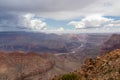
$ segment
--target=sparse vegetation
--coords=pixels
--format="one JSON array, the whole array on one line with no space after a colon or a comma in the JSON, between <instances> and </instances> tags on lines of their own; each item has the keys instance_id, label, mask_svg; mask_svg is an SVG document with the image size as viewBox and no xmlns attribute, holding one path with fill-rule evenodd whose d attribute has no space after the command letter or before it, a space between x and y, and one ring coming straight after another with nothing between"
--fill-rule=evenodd
<instances>
[{"instance_id":1,"label":"sparse vegetation","mask_svg":"<svg viewBox=\"0 0 120 80\"><path fill-rule=\"evenodd\" d=\"M80 78L77 74L71 73L67 74L65 74L59 77L60 78L58 78L52 80L80 80Z\"/></svg>"},{"instance_id":2,"label":"sparse vegetation","mask_svg":"<svg viewBox=\"0 0 120 80\"><path fill-rule=\"evenodd\" d=\"M73 74L66 74L61 77L62 78L58 80L79 80L79 77L75 74L71 73Z\"/></svg>"}]
</instances>

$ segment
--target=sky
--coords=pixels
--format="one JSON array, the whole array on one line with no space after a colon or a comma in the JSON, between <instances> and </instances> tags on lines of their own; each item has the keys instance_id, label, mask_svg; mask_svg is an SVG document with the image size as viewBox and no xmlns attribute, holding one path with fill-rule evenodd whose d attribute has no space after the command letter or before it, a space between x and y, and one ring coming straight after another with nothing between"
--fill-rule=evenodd
<instances>
[{"instance_id":1,"label":"sky","mask_svg":"<svg viewBox=\"0 0 120 80\"><path fill-rule=\"evenodd\" d=\"M24 31L43 32L55 32L55 33L59 32L61 33L66 32L73 33L71 32L80 33L103 33L120 32L120 4L119 6L120 0L0 0L0 31Z\"/></svg>"}]
</instances>

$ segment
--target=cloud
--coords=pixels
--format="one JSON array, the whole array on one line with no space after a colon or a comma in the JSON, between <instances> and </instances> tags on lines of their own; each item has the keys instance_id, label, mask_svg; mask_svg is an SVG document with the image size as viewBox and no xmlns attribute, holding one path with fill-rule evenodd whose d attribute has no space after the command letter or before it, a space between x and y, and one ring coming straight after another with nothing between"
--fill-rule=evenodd
<instances>
[{"instance_id":1,"label":"cloud","mask_svg":"<svg viewBox=\"0 0 120 80\"><path fill-rule=\"evenodd\" d=\"M37 16L33 14L21 14L21 15L13 13L5 12L1 13L0 14L0 31L18 31L25 30L38 31L47 29L47 24L39 18L35 17Z\"/></svg>"},{"instance_id":2,"label":"cloud","mask_svg":"<svg viewBox=\"0 0 120 80\"><path fill-rule=\"evenodd\" d=\"M3 12L3 11L6 12L14 12L19 14L24 13L29 13L36 14L42 17L46 18L50 18L59 20L63 20L70 19L86 16L90 14L94 14L98 13L103 15L104 16L108 15L109 16L120 16L120 5L119 7L120 0L115 0L117 1L111 0L0 0L0 11Z\"/></svg>"},{"instance_id":3,"label":"cloud","mask_svg":"<svg viewBox=\"0 0 120 80\"><path fill-rule=\"evenodd\" d=\"M0 12L0 31L13 30L19 30L19 27L21 27L21 25L20 21L21 17L17 14L12 13L8 12Z\"/></svg>"},{"instance_id":4,"label":"cloud","mask_svg":"<svg viewBox=\"0 0 120 80\"><path fill-rule=\"evenodd\" d=\"M9 0L11 1L7 0L0 0L0 5L1 9L0 7L1 10L5 9L3 10L18 11L23 11L27 12L31 11L32 13L32 11L37 12L53 12L66 11L70 11L75 9L77 9L75 10L80 9L86 6L87 5L91 4L93 1L96 1L94 0L73 0L75 1L71 0L43 0L45 1L41 0Z\"/></svg>"},{"instance_id":5,"label":"cloud","mask_svg":"<svg viewBox=\"0 0 120 80\"><path fill-rule=\"evenodd\" d=\"M57 29L56 25L57 26L69 26L67 25L61 25L61 20L63 23L67 23L68 21L72 21L68 24L75 26L76 29L86 29L90 28L111 27L119 27L120 25L119 21L104 17L102 16L112 16L114 19L114 16L120 16L120 5L119 7L120 0L0 0L0 29L3 30L31 30L38 31L43 30L54 29L62 31L63 30L65 30L62 28ZM53 19L57 22L52 22L53 20ZM81 21L73 21L76 20L76 19ZM93 15L95 14L100 14L98 15ZM70 29L74 29L72 28L67 28ZM56 26L54 27L52 28L52 26ZM46 20L43 20L44 18ZM46 27L49 26L49 28ZM66 31L67 29L65 27ZM43 19L41 19L42 17ZM32 14L29 14L30 13ZM50 27L51 25L51 28Z\"/></svg>"},{"instance_id":6,"label":"cloud","mask_svg":"<svg viewBox=\"0 0 120 80\"><path fill-rule=\"evenodd\" d=\"M65 28L61 27L55 30L59 31L64 31L64 29Z\"/></svg>"},{"instance_id":7,"label":"cloud","mask_svg":"<svg viewBox=\"0 0 120 80\"><path fill-rule=\"evenodd\" d=\"M120 20L115 20L110 23L105 26L107 27L120 27Z\"/></svg>"},{"instance_id":8,"label":"cloud","mask_svg":"<svg viewBox=\"0 0 120 80\"><path fill-rule=\"evenodd\" d=\"M100 15L90 15L92 16L88 16L84 18L80 21L72 21L67 24L75 26L76 29L80 29L89 28L93 28L104 27L104 25L108 24L114 20L103 17Z\"/></svg>"},{"instance_id":9,"label":"cloud","mask_svg":"<svg viewBox=\"0 0 120 80\"><path fill-rule=\"evenodd\" d=\"M36 19L34 14L27 14L22 17L24 18L22 22L23 22L23 27L27 29L34 30L32 31L37 31L47 29L47 24L38 18L37 17Z\"/></svg>"}]
</instances>

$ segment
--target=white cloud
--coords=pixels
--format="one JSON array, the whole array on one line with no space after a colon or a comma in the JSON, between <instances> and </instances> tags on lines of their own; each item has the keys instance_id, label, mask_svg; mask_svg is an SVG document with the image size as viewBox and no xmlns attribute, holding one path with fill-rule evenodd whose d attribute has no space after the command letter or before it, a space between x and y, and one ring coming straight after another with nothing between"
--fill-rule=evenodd
<instances>
[{"instance_id":1,"label":"white cloud","mask_svg":"<svg viewBox=\"0 0 120 80\"><path fill-rule=\"evenodd\" d=\"M88 16L84 18L80 21L72 21L68 24L71 25L75 26L76 29L91 28L93 28L102 27L107 24L113 21L114 20L103 17L100 15L92 15Z\"/></svg>"},{"instance_id":2,"label":"white cloud","mask_svg":"<svg viewBox=\"0 0 120 80\"><path fill-rule=\"evenodd\" d=\"M23 26L27 29L29 29L35 31L43 30L47 28L47 24L38 18L37 17L36 19L34 14L27 14L23 16L24 18L23 22Z\"/></svg>"},{"instance_id":3,"label":"white cloud","mask_svg":"<svg viewBox=\"0 0 120 80\"><path fill-rule=\"evenodd\" d=\"M64 29L65 28L61 27L56 30L58 31L64 31Z\"/></svg>"},{"instance_id":4,"label":"white cloud","mask_svg":"<svg viewBox=\"0 0 120 80\"><path fill-rule=\"evenodd\" d=\"M115 20L110 23L105 26L107 27L120 27L120 20Z\"/></svg>"}]
</instances>

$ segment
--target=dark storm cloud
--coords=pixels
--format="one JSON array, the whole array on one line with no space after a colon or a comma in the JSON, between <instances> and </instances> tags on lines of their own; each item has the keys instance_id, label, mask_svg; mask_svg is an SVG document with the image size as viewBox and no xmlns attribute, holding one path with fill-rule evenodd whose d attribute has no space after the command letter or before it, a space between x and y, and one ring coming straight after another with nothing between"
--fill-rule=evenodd
<instances>
[{"instance_id":1,"label":"dark storm cloud","mask_svg":"<svg viewBox=\"0 0 120 80\"><path fill-rule=\"evenodd\" d=\"M42 30L46 28L47 26L47 24L41 20L37 18L35 18L35 15L31 14L24 14L9 12L1 12L0 15L0 30L33 30L31 31L36 30Z\"/></svg>"},{"instance_id":2,"label":"dark storm cloud","mask_svg":"<svg viewBox=\"0 0 120 80\"><path fill-rule=\"evenodd\" d=\"M17 15L15 14L14 14L7 12L0 12L0 23L1 27L7 26L5 27L10 26L15 26L10 24L17 24L18 19L19 20ZM9 25L8 26L8 24L9 24Z\"/></svg>"},{"instance_id":3,"label":"dark storm cloud","mask_svg":"<svg viewBox=\"0 0 120 80\"><path fill-rule=\"evenodd\" d=\"M27 28L27 27L23 25L23 16L19 14L15 13L5 12L1 12L0 15L0 31L3 30L26 30Z\"/></svg>"},{"instance_id":4,"label":"dark storm cloud","mask_svg":"<svg viewBox=\"0 0 120 80\"><path fill-rule=\"evenodd\" d=\"M18 11L23 12L21 11L30 12L46 12L57 11L76 10L84 7L94 2L96 0L0 0L0 10L5 11L3 10L10 11Z\"/></svg>"},{"instance_id":5,"label":"dark storm cloud","mask_svg":"<svg viewBox=\"0 0 120 80\"><path fill-rule=\"evenodd\" d=\"M0 21L9 20L14 21L18 20L18 16L19 15L8 12L0 12Z\"/></svg>"}]
</instances>

